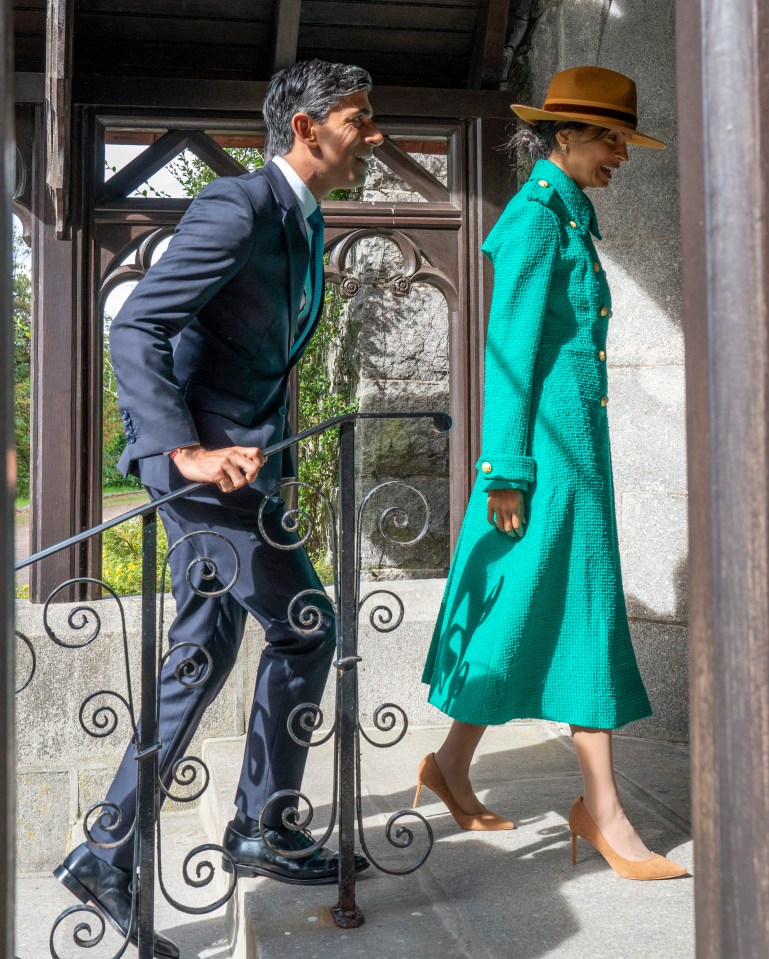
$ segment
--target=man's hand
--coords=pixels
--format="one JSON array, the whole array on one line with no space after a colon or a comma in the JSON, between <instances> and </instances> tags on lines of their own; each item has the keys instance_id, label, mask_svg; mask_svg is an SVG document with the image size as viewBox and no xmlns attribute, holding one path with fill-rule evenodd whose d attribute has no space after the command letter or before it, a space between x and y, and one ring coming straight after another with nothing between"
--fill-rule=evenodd
<instances>
[{"instance_id":1,"label":"man's hand","mask_svg":"<svg viewBox=\"0 0 769 959\"><path fill-rule=\"evenodd\" d=\"M488 519L489 523L508 535L516 537L522 537L524 533L524 527L526 522L523 491L516 489L499 489L488 492Z\"/></svg>"},{"instance_id":2,"label":"man's hand","mask_svg":"<svg viewBox=\"0 0 769 959\"><path fill-rule=\"evenodd\" d=\"M252 482L267 459L258 448L234 447L208 451L199 446L180 448L172 460L185 478L192 482L214 483L222 492L229 493Z\"/></svg>"}]
</instances>

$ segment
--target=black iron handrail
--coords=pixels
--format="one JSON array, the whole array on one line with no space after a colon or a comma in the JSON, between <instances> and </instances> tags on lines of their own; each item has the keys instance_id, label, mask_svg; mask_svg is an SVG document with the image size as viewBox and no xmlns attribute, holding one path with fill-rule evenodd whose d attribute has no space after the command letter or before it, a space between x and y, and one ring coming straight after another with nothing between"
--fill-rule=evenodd
<instances>
[{"instance_id":1,"label":"black iron handrail","mask_svg":"<svg viewBox=\"0 0 769 959\"><path fill-rule=\"evenodd\" d=\"M208 484L201 482L189 484L177 490L159 497L116 517L59 542L15 563L13 571L18 571L68 548L76 545L134 518L151 514L159 507L176 499L194 492ZM271 456L333 427L365 419L395 418L400 419L433 418L435 430L448 433L452 424L450 416L444 412L420 412L389 414L356 412L342 415L332 418L262 450L265 457Z\"/></svg>"},{"instance_id":2,"label":"black iron handrail","mask_svg":"<svg viewBox=\"0 0 769 959\"><path fill-rule=\"evenodd\" d=\"M394 734L390 741L373 741L363 731L358 712L358 622L363 604L379 593L398 606L397 616L381 602L370 612L370 624L380 632L389 632L402 621L404 610L399 596L381 588L360 598L363 516L375 492L399 485L417 496L425 513L424 523L412 539L397 539L387 533L387 524L402 531L410 528L410 519L403 505L391 506L379 514L378 529L384 537L404 547L416 543L427 533L430 511L424 495L404 480L382 482L367 494L355 510L355 425L362 420L405 419L432 419L435 431L449 432L452 419L444 412L378 413L344 413L262 450L269 457L331 428L340 427L338 509L317 488L293 479L283 480L266 497L290 487L309 489L323 497L333 528L334 606L337 620L336 697L334 724L318 741L300 740L305 747L320 745L334 736L334 797L330 822L319 843L292 856L308 855L332 833L338 813L339 833L338 903L332 910L335 922L344 928L360 925L364 919L355 901L355 831L373 864L387 873L404 874L420 867L433 847L430 824L415 810L401 810L390 816L384 832L391 845L403 850L413 845L414 831L400 821L409 816L426 829L426 851L404 868L386 867L376 861L366 844L361 813L360 734L378 747L393 746L404 737L409 722L402 708L389 702L375 710L374 721L380 731ZM163 634L162 616L157 616L157 508L200 489L205 483L191 483L29 556L14 565L17 571L137 517L142 517L141 719L136 721L132 702L107 689L90 695L80 708L80 724L88 734L102 736L110 733L89 730L85 720L86 708L98 695L116 696L129 711L137 750L137 802L135 827L115 844L134 843L133 909L137 919L139 959L152 959L154 932L155 855L157 850L158 883L166 899L179 910L200 913L218 908L233 894L238 879L234 867L231 872L232 881L223 896L207 907L185 907L171 899L163 884L158 803L159 792L172 796L158 774L158 681ZM82 919L72 935L76 946L91 947L101 940L105 928L99 913L90 906L72 906L57 917L50 934L51 956L60 959L55 942L60 925L71 916ZM99 634L100 622L97 612L82 602L77 606L79 630L91 613L97 626L81 644L62 641L48 621L48 609L54 597L64 588L80 584L101 585L123 609L118 594L99 580L83 577L66 581L52 592L43 608L47 635L61 647L87 645ZM312 803L300 792L282 791L267 799L261 816L272 802L294 800L297 805L282 816L288 828L301 829L312 815ZM307 703L295 708L288 720L289 734L299 743L294 727L310 734L323 723L318 705ZM190 851L185 860L184 880L198 888L210 881L215 868L208 862L197 865L209 873L205 882L190 879L186 870L194 855L215 850L230 859L225 849L209 844ZM106 830L117 827L104 824L115 811L104 801L87 811L83 828L88 839L95 819ZM283 523L285 530L297 531L303 512L295 507L286 511ZM16 691L26 689L35 674L36 659L30 640L17 632L31 654L31 673ZM290 546L275 544L262 529L266 542L283 549L300 547L308 539L309 531ZM203 767L203 787L185 802L200 796L209 778L202 760L193 759ZM299 595L288 604L288 620L300 629L291 612ZM184 538L218 535L232 546L225 537L202 530ZM122 616L126 667L128 671L128 645ZM102 921L101 931L90 929L95 916ZM184 683L184 662L177 669L177 680ZM310 812L302 819L299 802L306 803ZM301 612L322 615L311 604ZM128 934L115 958L126 951ZM217 574L216 563L200 558ZM234 578L224 590L201 595L219 595L233 585ZM263 841L271 845L263 829Z\"/></svg>"}]
</instances>

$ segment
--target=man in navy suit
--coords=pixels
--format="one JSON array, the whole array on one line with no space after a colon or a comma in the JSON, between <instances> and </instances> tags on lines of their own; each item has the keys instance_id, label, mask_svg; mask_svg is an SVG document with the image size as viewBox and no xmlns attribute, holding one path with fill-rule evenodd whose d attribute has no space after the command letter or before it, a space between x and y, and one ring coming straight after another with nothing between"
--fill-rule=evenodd
<instances>
[{"instance_id":1,"label":"man in navy suit","mask_svg":"<svg viewBox=\"0 0 769 959\"><path fill-rule=\"evenodd\" d=\"M317 203L335 189L362 186L374 146L382 142L368 99L372 79L360 68L314 60L297 64L272 78L263 108L272 160L254 173L215 180L191 203L165 253L138 284L111 326L110 341L127 441L120 468L139 476L153 498L195 481L207 485L160 510L172 549L171 564L176 617L168 633L173 652L161 671L159 769L164 787L172 791L174 773L204 712L221 689L235 661L249 612L264 626L266 642L258 670L234 817L223 841L239 875L261 875L292 883L334 882L338 858L325 847L297 860L279 854L307 849L313 842L306 832L287 829L281 818L289 799L268 804L265 816L269 844L264 842L257 822L264 804L275 791L300 789L307 750L290 737L286 721L297 704L320 702L336 641L332 608L316 595L299 601L289 615L291 599L306 590L323 590L304 549L276 549L296 543L296 536L281 525L285 507L279 496L271 493L292 470L290 456L264 457L261 450L287 436L288 376L309 341L323 309L323 220ZM83 842L54 873L82 902L94 904L123 935L129 933L133 840L108 850ZM96 843L114 843L129 833L135 819L136 781L135 747L130 745L110 789L105 813L90 831ZM221 590L230 578L226 550L215 560L206 541L217 537L184 537L201 529L225 535L236 551L241 571L230 591L210 598L199 594ZM304 604L320 608L310 633L294 627ZM174 943L156 933L154 955L173 958L180 954ZM201 553L214 559L219 572L210 580L211 567L194 562ZM183 660L193 661L182 683L174 673ZM369 864L358 856L357 869Z\"/></svg>"}]
</instances>

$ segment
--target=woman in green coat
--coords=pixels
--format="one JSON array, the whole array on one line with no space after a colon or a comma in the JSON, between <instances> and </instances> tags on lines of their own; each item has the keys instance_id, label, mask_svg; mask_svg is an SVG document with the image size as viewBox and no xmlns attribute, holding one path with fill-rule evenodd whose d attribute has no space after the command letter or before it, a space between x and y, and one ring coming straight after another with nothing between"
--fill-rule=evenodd
<instances>
[{"instance_id":1,"label":"woman in green coat","mask_svg":"<svg viewBox=\"0 0 769 959\"><path fill-rule=\"evenodd\" d=\"M516 105L512 109L527 123L514 140L537 160L530 178L510 202L482 247L496 270L486 349L483 437L477 477L453 559L423 678L430 685L429 702L455 720L443 745L420 764L416 803L425 784L446 803L460 827L479 830L515 828L513 823L485 809L469 784L469 765L486 726L520 718L537 718L570 723L585 790L568 815L574 845L579 834L597 848L621 876L649 879L685 874L685 869L649 851L625 815L614 778L610 730L652 714L631 643L621 578L607 414L606 336L611 312L611 294L592 238L600 239L595 213L584 189L609 187L616 170L628 160L628 144L662 149L665 144L637 132L635 83L621 74L595 67L577 67L554 76L542 110Z\"/></svg>"}]
</instances>

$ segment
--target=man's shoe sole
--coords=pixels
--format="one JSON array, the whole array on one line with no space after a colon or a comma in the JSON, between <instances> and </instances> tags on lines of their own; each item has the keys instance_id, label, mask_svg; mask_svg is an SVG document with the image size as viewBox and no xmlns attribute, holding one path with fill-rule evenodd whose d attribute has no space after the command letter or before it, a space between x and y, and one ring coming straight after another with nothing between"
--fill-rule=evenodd
<instances>
[{"instance_id":1,"label":"man's shoe sole","mask_svg":"<svg viewBox=\"0 0 769 959\"><path fill-rule=\"evenodd\" d=\"M329 876L318 878L297 878L289 877L263 867L235 863L235 869L237 877L249 878L264 877L271 878L284 883L295 885L319 885L336 883L339 875L336 871ZM232 874L232 864L227 858L223 858L222 867L225 873ZM356 875L367 868L371 863L367 863L356 870Z\"/></svg>"},{"instance_id":2,"label":"man's shoe sole","mask_svg":"<svg viewBox=\"0 0 769 959\"><path fill-rule=\"evenodd\" d=\"M101 916L103 916L125 942L126 934L120 927L116 920L105 910L101 904L86 887L81 884L71 872L62 864L53 870L54 877L60 882L82 903L96 908ZM154 952L155 959L172 959L167 952ZM129 942L133 945L137 944L137 937L129 937Z\"/></svg>"}]
</instances>

